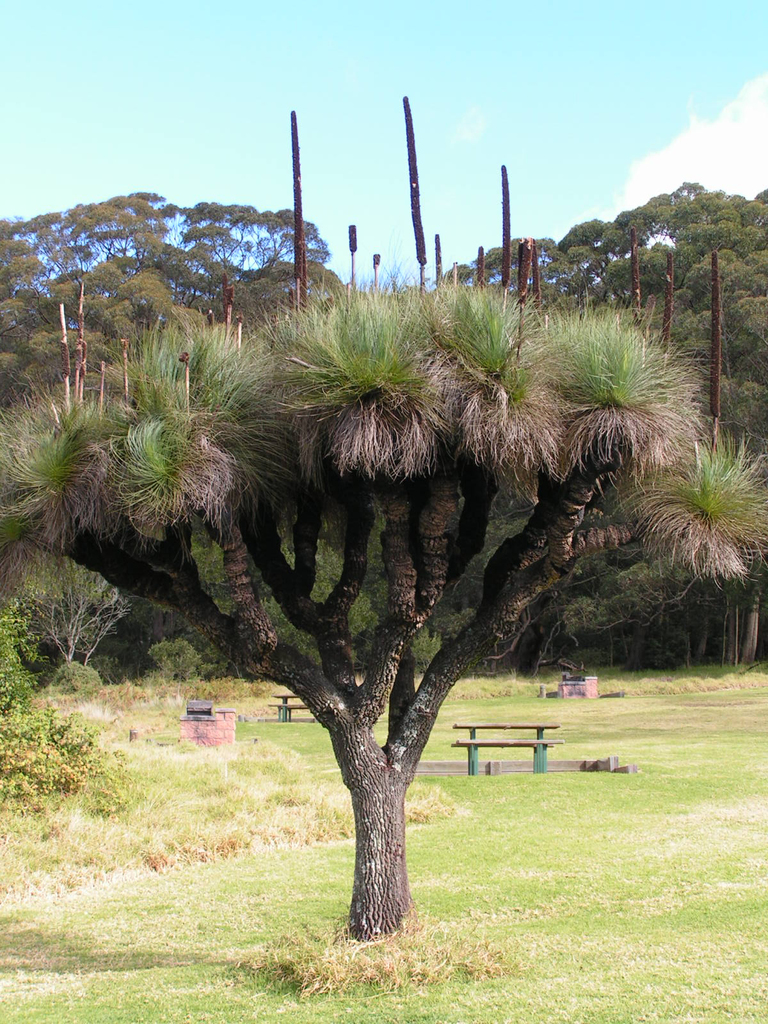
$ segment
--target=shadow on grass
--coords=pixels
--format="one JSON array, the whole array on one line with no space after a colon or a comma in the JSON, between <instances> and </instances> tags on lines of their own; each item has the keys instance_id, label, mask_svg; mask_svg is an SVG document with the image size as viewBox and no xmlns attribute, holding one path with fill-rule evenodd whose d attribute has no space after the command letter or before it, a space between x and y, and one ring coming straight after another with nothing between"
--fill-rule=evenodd
<instances>
[{"instance_id":1,"label":"shadow on grass","mask_svg":"<svg viewBox=\"0 0 768 1024\"><path fill-rule=\"evenodd\" d=\"M158 946L153 948L129 946L119 949L111 948L94 937L83 938L63 930L22 922L7 922L0 943L0 970L5 971L84 973L110 972L115 970L138 971L162 967L181 967L198 965L223 966L231 965L231 961L222 950L217 956L215 949L210 956L197 952L176 951Z\"/></svg>"}]
</instances>

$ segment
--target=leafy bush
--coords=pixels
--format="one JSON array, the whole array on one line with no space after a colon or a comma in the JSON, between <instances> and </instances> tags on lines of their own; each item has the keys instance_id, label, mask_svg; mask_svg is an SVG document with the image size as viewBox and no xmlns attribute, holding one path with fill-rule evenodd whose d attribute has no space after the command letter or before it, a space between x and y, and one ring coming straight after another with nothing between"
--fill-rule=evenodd
<instances>
[{"instance_id":1,"label":"leafy bush","mask_svg":"<svg viewBox=\"0 0 768 1024\"><path fill-rule=\"evenodd\" d=\"M0 720L0 800L22 801L29 809L40 810L46 797L76 793L84 789L89 782L95 781L90 808L101 813L110 813L122 803L123 765L118 756L104 751L98 745L96 730L78 714L66 716L49 707L30 710L15 710Z\"/></svg>"},{"instance_id":2,"label":"leafy bush","mask_svg":"<svg viewBox=\"0 0 768 1024\"><path fill-rule=\"evenodd\" d=\"M25 707L29 704L34 678L22 663L22 658L32 662L37 659L37 653L27 634L27 617L17 601L11 601L0 609L0 714L4 715L13 709Z\"/></svg>"},{"instance_id":3,"label":"leafy bush","mask_svg":"<svg viewBox=\"0 0 768 1024\"><path fill-rule=\"evenodd\" d=\"M102 687L102 680L97 671L91 666L72 661L61 665L53 676L52 683L65 693L71 693L86 696L92 696Z\"/></svg>"},{"instance_id":4,"label":"leafy bush","mask_svg":"<svg viewBox=\"0 0 768 1024\"><path fill-rule=\"evenodd\" d=\"M199 671L199 655L191 643L182 638L163 640L153 645L149 650L150 657L165 675L184 681L188 680L192 675Z\"/></svg>"}]
</instances>

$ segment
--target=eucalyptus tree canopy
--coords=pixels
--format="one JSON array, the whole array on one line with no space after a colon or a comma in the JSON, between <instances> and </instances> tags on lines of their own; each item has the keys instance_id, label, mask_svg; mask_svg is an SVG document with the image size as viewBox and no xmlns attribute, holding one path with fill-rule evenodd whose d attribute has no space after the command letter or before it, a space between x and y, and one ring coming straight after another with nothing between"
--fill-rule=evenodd
<instances>
[{"instance_id":1,"label":"eucalyptus tree canopy","mask_svg":"<svg viewBox=\"0 0 768 1024\"><path fill-rule=\"evenodd\" d=\"M411 904L405 857L404 797L441 706L456 680L500 639L511 636L525 606L569 575L579 558L632 541L635 529L601 517L602 496L616 484L632 495L633 520L656 546L670 546L696 572L744 573L751 553L768 533L764 492L745 456L725 442L710 456L698 412L696 377L682 358L645 337L627 316L551 317L546 325L529 309L523 329L517 307L493 290L443 289L436 293L364 294L285 313L241 349L218 327L147 334L129 353L125 386L119 359L102 410L95 400L63 409L60 394L5 416L0 433L0 568L7 584L40 551L67 556L114 585L179 611L247 673L273 680L299 695L327 730L355 811L357 846L350 924L353 936L367 938L397 929ZM444 642L416 687L409 647L476 558L484 565L482 599L458 633ZM362 662L355 656L349 622L372 558L381 558L389 600ZM491 551L483 550L491 507L499 490L511 491L528 504L525 525ZM206 532L219 552L229 597L215 601L202 582L194 554L198 531ZM265 595L272 594L292 628L313 637L317 655L311 658L279 636L265 608ZM335 541L341 552L337 579L320 588L317 551Z\"/></svg>"}]
</instances>

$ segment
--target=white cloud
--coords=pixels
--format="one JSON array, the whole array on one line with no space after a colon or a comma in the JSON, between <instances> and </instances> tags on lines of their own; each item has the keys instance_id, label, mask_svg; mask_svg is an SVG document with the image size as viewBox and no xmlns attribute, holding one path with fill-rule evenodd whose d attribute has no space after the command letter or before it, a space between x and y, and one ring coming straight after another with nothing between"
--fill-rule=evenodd
<instances>
[{"instance_id":1,"label":"white cloud","mask_svg":"<svg viewBox=\"0 0 768 1024\"><path fill-rule=\"evenodd\" d=\"M671 192L685 181L697 182L709 189L739 194L751 198L768 187L768 73L749 81L713 120L702 120L691 114L689 126L663 149L633 162L626 182L607 216L642 205L655 195Z\"/></svg>"},{"instance_id":2,"label":"white cloud","mask_svg":"<svg viewBox=\"0 0 768 1024\"><path fill-rule=\"evenodd\" d=\"M480 140L485 132L487 121L480 107L472 106L462 116L456 126L452 138L452 142L476 143Z\"/></svg>"}]
</instances>

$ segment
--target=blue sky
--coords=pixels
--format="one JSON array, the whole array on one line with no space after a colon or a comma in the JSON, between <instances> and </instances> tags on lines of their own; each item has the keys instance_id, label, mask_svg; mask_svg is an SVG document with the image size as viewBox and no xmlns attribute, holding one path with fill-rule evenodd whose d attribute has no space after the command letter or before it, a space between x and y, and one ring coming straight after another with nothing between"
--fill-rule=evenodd
<instances>
[{"instance_id":1,"label":"blue sky","mask_svg":"<svg viewBox=\"0 0 768 1024\"><path fill-rule=\"evenodd\" d=\"M0 74L0 127L4 142L0 173L0 216L27 216L134 191L155 191L182 205L208 200L274 209L291 205L290 110L298 111L306 214L332 246L334 270L348 273L347 225L358 224L358 265L366 271L376 251L386 268L410 272L414 264L402 102L409 95L414 116L428 253L435 232L441 232L444 264L472 259L480 243L487 248L500 243L500 165L506 162L510 178L513 233L561 236L572 224L592 216L608 216L688 180L749 195L768 187L768 4L696 3L453 3L326 4L135 2L131 5L84 2L75 6L39 1L3 10L5 45Z\"/></svg>"}]
</instances>

